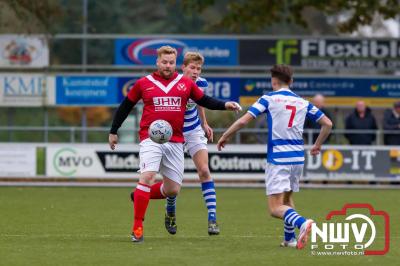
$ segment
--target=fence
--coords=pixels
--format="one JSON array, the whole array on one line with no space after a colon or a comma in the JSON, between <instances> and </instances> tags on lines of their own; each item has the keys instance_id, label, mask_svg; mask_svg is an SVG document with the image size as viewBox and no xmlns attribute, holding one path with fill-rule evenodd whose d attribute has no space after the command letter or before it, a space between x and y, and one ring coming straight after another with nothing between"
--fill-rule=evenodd
<instances>
[{"instance_id":1,"label":"fence","mask_svg":"<svg viewBox=\"0 0 400 266\"><path fill-rule=\"evenodd\" d=\"M0 126L0 142L15 142L14 133L27 133L25 139L18 139L18 142L41 142L45 143L60 142L68 143L107 142L107 138L110 128L108 127L66 127L62 126L54 127L30 126ZM384 134L391 134L400 136L400 131L396 130L357 130L333 129L331 135L329 143L334 144L346 144L346 140L344 139L344 135L349 134L375 134L376 136L374 145L384 145ZM267 143L267 139L268 129L264 128L242 128L231 141L236 144L242 144ZM121 128L118 134L123 136L121 143L138 143L138 128L132 127L130 128ZM320 131L313 129L305 129L303 134L306 145L313 145L313 136ZM227 128L214 128L214 133L218 136L224 132ZM50 138L52 134L60 134L59 138L55 139ZM38 134L39 137L32 138L32 134ZM90 135L86 138L80 138L83 135Z\"/></svg>"}]
</instances>

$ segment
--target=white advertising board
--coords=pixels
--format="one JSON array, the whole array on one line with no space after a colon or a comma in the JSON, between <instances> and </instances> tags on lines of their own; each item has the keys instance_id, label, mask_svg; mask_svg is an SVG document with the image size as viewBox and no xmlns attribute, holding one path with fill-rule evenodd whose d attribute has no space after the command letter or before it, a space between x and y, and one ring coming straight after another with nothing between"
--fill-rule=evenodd
<instances>
[{"instance_id":1,"label":"white advertising board","mask_svg":"<svg viewBox=\"0 0 400 266\"><path fill-rule=\"evenodd\" d=\"M17 106L26 107L36 107L54 104L55 78L39 74L19 74L12 73L8 74L0 74L0 106L8 106L13 107Z\"/></svg>"},{"instance_id":2,"label":"white advertising board","mask_svg":"<svg viewBox=\"0 0 400 266\"><path fill-rule=\"evenodd\" d=\"M0 177L14 177L18 178L25 177L32 177L36 176L36 148L35 146L19 144L0 144Z\"/></svg>"},{"instance_id":3,"label":"white advertising board","mask_svg":"<svg viewBox=\"0 0 400 266\"><path fill-rule=\"evenodd\" d=\"M314 157L309 154L309 146L305 149L304 180L368 180L372 181L385 180L400 180L400 149L380 146L356 147L332 146L326 145L320 155ZM47 145L47 177L73 177L83 178L87 177L98 178L137 178L139 167L139 145L118 145L116 151L111 151L107 145L86 145L82 144L64 145L55 145ZM209 167L214 179L219 180L257 180L261 181L265 179L266 145L228 145L225 150L221 152L217 151L215 145L209 145ZM197 171L191 158L186 155L184 180L198 180Z\"/></svg>"},{"instance_id":4,"label":"white advertising board","mask_svg":"<svg viewBox=\"0 0 400 266\"><path fill-rule=\"evenodd\" d=\"M38 68L47 67L49 64L49 52L48 43L46 37L41 35L18 35L9 34L5 35L0 35L0 67L11 67Z\"/></svg>"}]
</instances>

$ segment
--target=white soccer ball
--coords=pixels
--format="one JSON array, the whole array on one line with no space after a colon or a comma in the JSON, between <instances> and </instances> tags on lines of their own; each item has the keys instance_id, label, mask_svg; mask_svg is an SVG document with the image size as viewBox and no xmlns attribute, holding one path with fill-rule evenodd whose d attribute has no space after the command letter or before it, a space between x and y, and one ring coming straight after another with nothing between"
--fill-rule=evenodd
<instances>
[{"instance_id":1,"label":"white soccer ball","mask_svg":"<svg viewBox=\"0 0 400 266\"><path fill-rule=\"evenodd\" d=\"M157 143L162 144L167 142L171 139L173 132L172 128L169 122L168 122L164 120L156 120L151 123L151 124L148 130L148 133L151 140Z\"/></svg>"}]
</instances>

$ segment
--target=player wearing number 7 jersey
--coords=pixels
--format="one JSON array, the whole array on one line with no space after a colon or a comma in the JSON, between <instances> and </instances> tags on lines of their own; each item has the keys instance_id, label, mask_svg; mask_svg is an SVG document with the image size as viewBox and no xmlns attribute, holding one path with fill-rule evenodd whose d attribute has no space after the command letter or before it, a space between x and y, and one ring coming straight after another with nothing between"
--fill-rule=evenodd
<instances>
[{"instance_id":1,"label":"player wearing number 7 jersey","mask_svg":"<svg viewBox=\"0 0 400 266\"><path fill-rule=\"evenodd\" d=\"M282 219L284 223L284 240L280 246L287 247L296 247L301 250L306 244L313 220L300 216L294 209L292 193L299 191L299 180L302 175L304 163L304 143L302 138L304 121L306 117L321 124L321 130L310 152L312 156L319 154L322 144L328 136L332 127L332 122L317 108L291 91L288 87L293 83L291 67L284 65L275 65L271 70L271 80L273 91L261 97L249 109L247 113L238 120L222 135L217 145L219 151L223 148L233 134L259 115L266 113L268 125L268 140L266 174L266 191L270 213L274 217ZM296 240L295 230L296 226L300 231Z\"/></svg>"}]
</instances>

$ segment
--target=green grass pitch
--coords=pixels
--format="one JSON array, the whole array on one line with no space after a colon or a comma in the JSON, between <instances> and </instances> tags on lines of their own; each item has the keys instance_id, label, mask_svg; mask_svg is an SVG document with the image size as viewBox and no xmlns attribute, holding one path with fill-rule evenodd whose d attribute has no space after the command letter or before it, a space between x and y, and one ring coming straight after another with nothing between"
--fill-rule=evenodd
<instances>
[{"instance_id":1,"label":"green grass pitch","mask_svg":"<svg viewBox=\"0 0 400 266\"><path fill-rule=\"evenodd\" d=\"M145 242L139 245L131 243L129 237L132 215L132 206L129 200L130 188L50 188L0 187L0 265L170 265L337 265L399 265L400 227L399 190L352 190L304 189L295 195L296 207L301 214L321 220L331 210L341 208L345 203L358 202L371 203L376 209L387 211L391 217L391 245L390 252L384 256L311 256L309 247L303 250L280 248L279 244L282 238L282 222L269 216L266 210L266 200L263 189L245 189L221 188L217 189L218 219L222 230L219 236L208 236L206 212L199 188L183 188L177 202L178 233L174 236L168 235L163 224L163 200L150 201L145 224Z\"/></svg>"}]
</instances>

